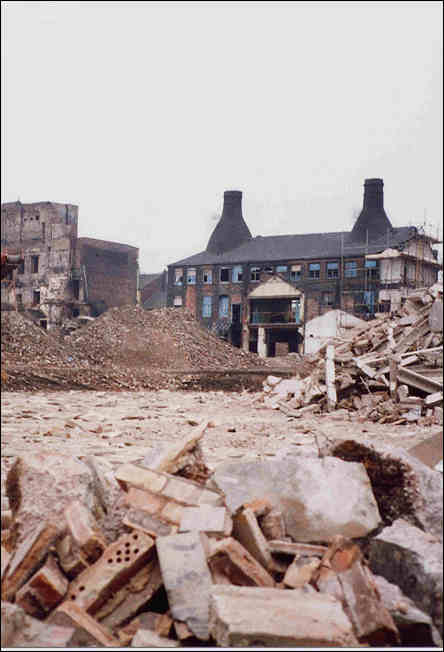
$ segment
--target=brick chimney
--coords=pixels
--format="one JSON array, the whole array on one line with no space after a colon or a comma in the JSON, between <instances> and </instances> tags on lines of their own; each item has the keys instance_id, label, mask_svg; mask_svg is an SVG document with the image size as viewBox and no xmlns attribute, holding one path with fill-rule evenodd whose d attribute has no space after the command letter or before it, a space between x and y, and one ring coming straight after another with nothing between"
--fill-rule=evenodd
<instances>
[{"instance_id":1,"label":"brick chimney","mask_svg":"<svg viewBox=\"0 0 444 652\"><path fill-rule=\"evenodd\" d=\"M212 253L219 254L237 247L251 239L252 235L242 215L242 192L237 190L224 191L224 199L222 215L211 236L208 242L207 251Z\"/></svg>"},{"instance_id":2,"label":"brick chimney","mask_svg":"<svg viewBox=\"0 0 444 652\"><path fill-rule=\"evenodd\" d=\"M387 230L392 230L392 226L385 212L384 206L383 187L383 180L379 178L371 178L364 181L364 189L363 208L350 234L350 240L360 242L365 242L368 234L369 242L375 241L387 235Z\"/></svg>"}]
</instances>

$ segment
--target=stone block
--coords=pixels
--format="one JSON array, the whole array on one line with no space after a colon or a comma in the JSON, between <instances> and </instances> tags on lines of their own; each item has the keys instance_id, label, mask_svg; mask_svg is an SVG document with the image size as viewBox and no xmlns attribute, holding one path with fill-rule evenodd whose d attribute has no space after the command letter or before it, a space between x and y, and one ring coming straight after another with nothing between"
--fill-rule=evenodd
<instances>
[{"instance_id":1,"label":"stone block","mask_svg":"<svg viewBox=\"0 0 444 652\"><path fill-rule=\"evenodd\" d=\"M106 547L106 541L104 536L100 531L96 522L92 515L80 501L74 501L65 508L65 517L69 532L75 545L79 548L85 560L90 564L95 562L101 555Z\"/></svg>"},{"instance_id":2,"label":"stone block","mask_svg":"<svg viewBox=\"0 0 444 652\"><path fill-rule=\"evenodd\" d=\"M103 606L101 611L96 614L96 618L106 626L113 630L132 619L138 612L142 608L146 608L150 601L163 584L160 568L157 558L155 558L149 562L118 592Z\"/></svg>"},{"instance_id":3,"label":"stone block","mask_svg":"<svg viewBox=\"0 0 444 652\"><path fill-rule=\"evenodd\" d=\"M442 636L443 584L443 567L442 544L438 539L401 519L400 518L370 541L369 555L370 567L373 573L382 576L390 582L398 586L406 596L410 597L417 607L429 615Z\"/></svg>"},{"instance_id":4,"label":"stone block","mask_svg":"<svg viewBox=\"0 0 444 652\"><path fill-rule=\"evenodd\" d=\"M132 533L121 536L115 543L108 546L102 556L91 566L78 575L70 584L66 601L73 602L93 616L108 599L125 585L155 554L154 542L151 537L139 531L133 531Z\"/></svg>"},{"instance_id":5,"label":"stone block","mask_svg":"<svg viewBox=\"0 0 444 652\"><path fill-rule=\"evenodd\" d=\"M178 641L164 637L148 629L139 628L132 640L131 646L133 647L146 649L155 648L160 648L179 647L180 645L179 641Z\"/></svg>"},{"instance_id":6,"label":"stone block","mask_svg":"<svg viewBox=\"0 0 444 652\"><path fill-rule=\"evenodd\" d=\"M67 601L61 604L49 617L47 622L64 627L71 627L76 630L71 641L71 646L90 647L120 647L120 642L112 636L111 632L106 627L99 623L89 614L83 609L76 604Z\"/></svg>"},{"instance_id":7,"label":"stone block","mask_svg":"<svg viewBox=\"0 0 444 652\"><path fill-rule=\"evenodd\" d=\"M230 536L232 528L232 520L225 507L216 507L204 504L197 507L184 507L182 511L182 517L180 523L179 532L194 531L200 531L209 534L213 534L223 536Z\"/></svg>"},{"instance_id":8,"label":"stone block","mask_svg":"<svg viewBox=\"0 0 444 652\"><path fill-rule=\"evenodd\" d=\"M220 576L227 578L230 583L243 586L274 587L275 583L273 578L253 556L237 541L230 537L218 542L213 546L208 560L208 564L212 573L214 582L220 582Z\"/></svg>"},{"instance_id":9,"label":"stone block","mask_svg":"<svg viewBox=\"0 0 444 652\"><path fill-rule=\"evenodd\" d=\"M306 647L356 647L358 643L353 633L352 627L339 602L331 596L300 589L285 592L279 589L230 586L213 586L211 591L210 612L210 633L220 647L289 647L293 648Z\"/></svg>"},{"instance_id":10,"label":"stone block","mask_svg":"<svg viewBox=\"0 0 444 652\"><path fill-rule=\"evenodd\" d=\"M208 640L209 636L208 627L208 608L211 577L201 539L198 532L188 532L165 537L161 537L156 540L156 545L160 566L169 604L173 618L185 622L198 639Z\"/></svg>"},{"instance_id":11,"label":"stone block","mask_svg":"<svg viewBox=\"0 0 444 652\"><path fill-rule=\"evenodd\" d=\"M233 517L233 535L244 547L265 569L273 569L273 562L268 544L260 528L254 512L250 508L245 508Z\"/></svg>"},{"instance_id":12,"label":"stone block","mask_svg":"<svg viewBox=\"0 0 444 652\"><path fill-rule=\"evenodd\" d=\"M97 501L94 491L92 474L89 468L74 457L69 455L40 453L30 453L23 457L17 458L7 475L6 486L18 533L18 542L21 543L33 529L41 524L42 515L46 515L61 533L65 527L64 511L67 505L74 500L78 500L94 513Z\"/></svg>"},{"instance_id":13,"label":"stone block","mask_svg":"<svg viewBox=\"0 0 444 652\"><path fill-rule=\"evenodd\" d=\"M38 618L42 618L55 608L63 599L68 589L68 581L59 568L53 555L49 554L44 566L35 573L16 594L15 601L20 606L30 615Z\"/></svg>"},{"instance_id":14,"label":"stone block","mask_svg":"<svg viewBox=\"0 0 444 652\"><path fill-rule=\"evenodd\" d=\"M412 600L403 594L399 587L389 582L382 576L374 575L373 579L382 603L389 612L398 630L400 637L401 645L405 647L443 647L443 642L429 615L418 609Z\"/></svg>"},{"instance_id":15,"label":"stone block","mask_svg":"<svg viewBox=\"0 0 444 652\"><path fill-rule=\"evenodd\" d=\"M365 536L379 525L381 520L377 505L364 464L343 461L332 457L301 457L257 462L233 462L222 464L216 468L212 480L225 495L227 506L233 513L245 503L264 495L269 497L274 507L282 511L285 523L286 534L302 542L326 541L336 534L341 534L353 538ZM345 502L343 496L349 498Z\"/></svg>"},{"instance_id":16,"label":"stone block","mask_svg":"<svg viewBox=\"0 0 444 652\"><path fill-rule=\"evenodd\" d=\"M33 531L29 533L27 538L19 545L10 561L8 570L2 584L2 598L6 600L12 601L16 593L43 562L47 554L50 547L54 542L58 534L56 527L51 524L42 524Z\"/></svg>"}]
</instances>

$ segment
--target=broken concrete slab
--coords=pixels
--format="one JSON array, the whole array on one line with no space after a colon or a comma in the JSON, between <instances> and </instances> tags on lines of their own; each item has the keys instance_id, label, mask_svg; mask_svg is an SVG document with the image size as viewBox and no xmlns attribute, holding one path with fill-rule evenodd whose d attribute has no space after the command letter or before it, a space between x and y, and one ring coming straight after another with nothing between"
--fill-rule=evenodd
<instances>
[{"instance_id":1,"label":"broken concrete slab","mask_svg":"<svg viewBox=\"0 0 444 652\"><path fill-rule=\"evenodd\" d=\"M217 467L211 481L226 495L226 504L233 513L243 504L264 495L271 500L274 507L282 510L287 534L300 542L317 542L326 541L336 534L343 534L351 538L365 536L379 525L381 519L365 467L361 464L346 463L332 457L318 458L303 457L278 460L254 462L233 462L223 464ZM344 496L348 497L347 501L342 500ZM340 503L342 510L337 510Z\"/></svg>"},{"instance_id":2,"label":"broken concrete slab","mask_svg":"<svg viewBox=\"0 0 444 652\"><path fill-rule=\"evenodd\" d=\"M210 632L220 647L312 647L320 646L337 647L353 647L357 645L357 641L353 633L351 624L338 601L330 596L301 589L286 591L270 588L259 588L217 585L212 587L210 606Z\"/></svg>"},{"instance_id":3,"label":"broken concrete slab","mask_svg":"<svg viewBox=\"0 0 444 652\"><path fill-rule=\"evenodd\" d=\"M443 576L443 567L442 544L438 539L414 526L402 519L398 519L392 526L386 528L369 542L369 555L370 567L373 573L384 577L390 582L395 584L422 610L429 614L442 637L442 620L443 598L442 594Z\"/></svg>"},{"instance_id":4,"label":"broken concrete slab","mask_svg":"<svg viewBox=\"0 0 444 652\"><path fill-rule=\"evenodd\" d=\"M402 646L414 647L442 647L443 642L438 631L434 625L430 616L418 608L411 599L404 595L398 586L387 581L384 577L377 575L373 575L373 579L381 599L382 603L391 615L400 635L400 641Z\"/></svg>"},{"instance_id":5,"label":"broken concrete slab","mask_svg":"<svg viewBox=\"0 0 444 652\"><path fill-rule=\"evenodd\" d=\"M23 457L18 457L7 475L6 486L7 492L18 530L18 541L22 542L33 528L41 524L42 514L51 515L51 520L61 532L65 527L64 510L67 505L74 500L78 500L94 513L96 508L97 501L94 492L92 475L90 469L84 464L72 456L59 454L30 453Z\"/></svg>"},{"instance_id":6,"label":"broken concrete slab","mask_svg":"<svg viewBox=\"0 0 444 652\"><path fill-rule=\"evenodd\" d=\"M156 545L160 566L169 604L173 618L185 622L198 639L208 640L209 596L212 581L201 539L198 532L186 532L156 539Z\"/></svg>"}]
</instances>

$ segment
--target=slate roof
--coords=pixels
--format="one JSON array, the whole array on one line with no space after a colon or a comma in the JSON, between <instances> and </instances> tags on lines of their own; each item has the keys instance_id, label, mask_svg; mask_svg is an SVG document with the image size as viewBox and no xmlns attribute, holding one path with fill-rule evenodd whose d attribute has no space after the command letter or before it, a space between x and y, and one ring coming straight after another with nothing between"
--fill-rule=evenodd
<instances>
[{"instance_id":1,"label":"slate roof","mask_svg":"<svg viewBox=\"0 0 444 652\"><path fill-rule=\"evenodd\" d=\"M196 254L171 264L172 266L250 263L308 260L330 258L339 258L341 254L341 235L344 240L344 246L343 255L347 257L362 255L366 252L366 242L351 240L351 232L332 232L295 235L263 236L258 236L240 246L218 255L207 251ZM389 234L374 240L368 244L368 253L377 253L389 247L397 247L412 238L416 231L415 227L398 227L392 229Z\"/></svg>"}]
</instances>

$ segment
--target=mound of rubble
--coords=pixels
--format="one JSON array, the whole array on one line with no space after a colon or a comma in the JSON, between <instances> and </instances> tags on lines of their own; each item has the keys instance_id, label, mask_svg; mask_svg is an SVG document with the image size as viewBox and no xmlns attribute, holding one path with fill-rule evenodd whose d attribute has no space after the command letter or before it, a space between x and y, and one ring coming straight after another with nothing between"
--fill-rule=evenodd
<instances>
[{"instance_id":1,"label":"mound of rubble","mask_svg":"<svg viewBox=\"0 0 444 652\"><path fill-rule=\"evenodd\" d=\"M399 425L416 421L423 425L443 424L443 319L442 284L436 284L430 288L416 291L410 295L397 315L387 315L369 322L366 327L350 329L348 339L330 338L316 355L308 356L315 368L309 377L285 379L271 376L264 382L264 405L281 410L291 418L297 418L309 413L338 409L359 413L359 419Z\"/></svg>"},{"instance_id":2,"label":"mound of rubble","mask_svg":"<svg viewBox=\"0 0 444 652\"><path fill-rule=\"evenodd\" d=\"M46 388L128 389L133 390L142 389L179 388L187 382L186 377L176 376L170 371L217 370L224 368L244 369L266 367L267 363L255 354L247 353L228 344L200 325L187 309L164 308L148 311L134 305L109 310L93 321L64 337L58 332L46 332L17 312L2 313L2 359L6 374L2 381L4 388L12 390Z\"/></svg>"},{"instance_id":3,"label":"mound of rubble","mask_svg":"<svg viewBox=\"0 0 444 652\"><path fill-rule=\"evenodd\" d=\"M442 502L442 475L403 454L365 449L350 449L351 442L338 444L321 457L292 455L276 460L226 462L212 470L206 467L200 443L208 424L202 423L175 445L152 451L139 463L125 463L114 467L95 456L84 458L45 454L17 458L6 479L8 518L2 513L2 647L186 647L200 645L224 647L277 647L442 646ZM387 519L373 491L374 482L360 460L370 453L383 469L398 463L410 479L404 488L410 499ZM429 501L434 506L433 521L422 518L430 512ZM353 456L347 461L342 459L345 449Z\"/></svg>"}]
</instances>

